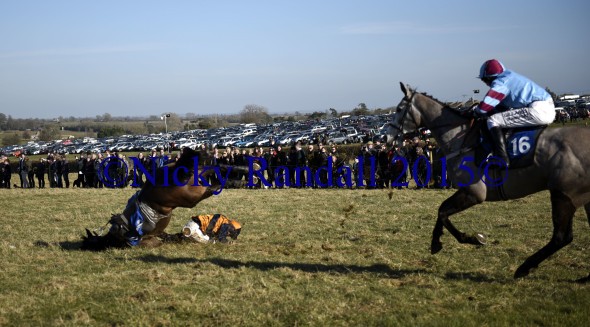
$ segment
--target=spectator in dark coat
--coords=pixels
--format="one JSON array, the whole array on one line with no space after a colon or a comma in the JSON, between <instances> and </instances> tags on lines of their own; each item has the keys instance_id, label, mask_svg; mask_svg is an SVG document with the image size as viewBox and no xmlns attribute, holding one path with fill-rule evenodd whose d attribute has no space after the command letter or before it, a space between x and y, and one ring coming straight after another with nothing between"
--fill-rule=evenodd
<instances>
[{"instance_id":1,"label":"spectator in dark coat","mask_svg":"<svg viewBox=\"0 0 590 327\"><path fill-rule=\"evenodd\" d=\"M2 176L3 186L6 188L10 189L11 187L11 181L12 169L10 165L10 162L8 158L4 158L4 162L2 163L3 167Z\"/></svg>"},{"instance_id":2,"label":"spectator in dark coat","mask_svg":"<svg viewBox=\"0 0 590 327\"><path fill-rule=\"evenodd\" d=\"M55 170L56 186L59 188L63 188L63 184L62 180L63 174L63 166L62 157L58 154L55 158L55 163L54 161L55 166Z\"/></svg>"},{"instance_id":3,"label":"spectator in dark coat","mask_svg":"<svg viewBox=\"0 0 590 327\"><path fill-rule=\"evenodd\" d=\"M77 179L73 182L73 187L85 187L86 185L85 177L84 173L86 158L82 155L79 156L81 157L76 157L76 163Z\"/></svg>"},{"instance_id":4,"label":"spectator in dark coat","mask_svg":"<svg viewBox=\"0 0 590 327\"><path fill-rule=\"evenodd\" d=\"M37 180L38 184L37 182L39 188L45 188L45 174L47 166L47 163L45 159L42 158L41 157L39 161L36 165L35 169L35 173Z\"/></svg>"},{"instance_id":5,"label":"spectator in dark coat","mask_svg":"<svg viewBox=\"0 0 590 327\"><path fill-rule=\"evenodd\" d=\"M65 153L62 157L61 161L62 171L63 182L65 187L68 188L69 188L70 183L69 180L69 174L70 170L69 167L69 163L67 159Z\"/></svg>"},{"instance_id":6,"label":"spectator in dark coat","mask_svg":"<svg viewBox=\"0 0 590 327\"><path fill-rule=\"evenodd\" d=\"M87 157L84 163L84 167L83 171L85 178L86 182L86 186L84 187L95 187L95 181L96 175L95 164L97 160L96 154L93 153Z\"/></svg>"}]
</instances>

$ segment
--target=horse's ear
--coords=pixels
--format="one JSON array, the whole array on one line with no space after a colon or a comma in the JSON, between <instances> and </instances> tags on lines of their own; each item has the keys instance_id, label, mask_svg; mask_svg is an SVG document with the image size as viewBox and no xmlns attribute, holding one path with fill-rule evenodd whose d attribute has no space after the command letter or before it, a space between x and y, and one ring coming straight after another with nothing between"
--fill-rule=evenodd
<instances>
[{"instance_id":1,"label":"horse's ear","mask_svg":"<svg viewBox=\"0 0 590 327\"><path fill-rule=\"evenodd\" d=\"M91 232L87 229L86 228L87 237L92 237L93 236Z\"/></svg>"},{"instance_id":2,"label":"horse's ear","mask_svg":"<svg viewBox=\"0 0 590 327\"><path fill-rule=\"evenodd\" d=\"M402 82L400 82L401 91L403 92L405 97L408 98L412 97L411 96L411 92L410 87L406 85Z\"/></svg>"}]
</instances>

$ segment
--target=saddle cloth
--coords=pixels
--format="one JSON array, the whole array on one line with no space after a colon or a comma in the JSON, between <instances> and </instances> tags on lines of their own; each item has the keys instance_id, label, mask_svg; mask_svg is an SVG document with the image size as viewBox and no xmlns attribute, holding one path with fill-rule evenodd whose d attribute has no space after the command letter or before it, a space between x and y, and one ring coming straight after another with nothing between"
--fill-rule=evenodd
<instances>
[{"instance_id":1,"label":"saddle cloth","mask_svg":"<svg viewBox=\"0 0 590 327\"><path fill-rule=\"evenodd\" d=\"M141 191L137 191L128 201L126 209L132 209L131 217L126 217L124 214L114 215L111 221L112 226L110 232L118 234L120 235L118 236L124 238L129 245L134 246L138 245L143 235L152 231L160 220L169 217L169 215L164 215L159 213L148 205L138 200Z\"/></svg>"},{"instance_id":2,"label":"saddle cloth","mask_svg":"<svg viewBox=\"0 0 590 327\"><path fill-rule=\"evenodd\" d=\"M544 126L523 127L503 130L506 142L506 148L510 161L510 169L527 167L533 163L535 150L537 145L538 138L547 126L543 125ZM475 156L476 162L479 165L492 153L493 143L488 129L484 126L480 135L480 146L477 147Z\"/></svg>"}]
</instances>

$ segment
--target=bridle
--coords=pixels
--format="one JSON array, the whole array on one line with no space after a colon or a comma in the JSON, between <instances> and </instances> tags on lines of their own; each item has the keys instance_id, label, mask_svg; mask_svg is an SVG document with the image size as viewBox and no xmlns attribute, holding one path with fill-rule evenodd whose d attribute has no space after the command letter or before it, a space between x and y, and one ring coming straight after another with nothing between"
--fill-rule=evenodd
<instances>
[{"instance_id":1,"label":"bridle","mask_svg":"<svg viewBox=\"0 0 590 327\"><path fill-rule=\"evenodd\" d=\"M416 93L417 92L413 92L409 99L405 95L403 99L408 99L407 100L403 108L397 110L396 114L401 112L401 119L397 120L393 123L389 123L390 127L396 130L393 140L392 144L395 146L402 137L403 139L404 131L404 124L407 116L410 110L413 105L413 100ZM410 113L410 117L415 126L418 126L414 117L412 113Z\"/></svg>"},{"instance_id":2,"label":"bridle","mask_svg":"<svg viewBox=\"0 0 590 327\"><path fill-rule=\"evenodd\" d=\"M410 97L405 96L404 99L406 102L401 109L398 107L397 113L401 113L401 118L396 120L392 123L388 123L391 128L396 130L392 143L397 144L404 134L404 125L408 114L414 126L418 126L415 116L411 111L413 104L414 97L417 92L412 92ZM444 149L448 150L447 159L455 157L460 154L468 152L472 150L473 146L466 146L465 142L469 141L476 131L477 130L473 128L474 122L471 118L467 132L459 149L454 151L448 147L448 143L439 145ZM442 125L436 127L440 128L448 125Z\"/></svg>"}]
</instances>

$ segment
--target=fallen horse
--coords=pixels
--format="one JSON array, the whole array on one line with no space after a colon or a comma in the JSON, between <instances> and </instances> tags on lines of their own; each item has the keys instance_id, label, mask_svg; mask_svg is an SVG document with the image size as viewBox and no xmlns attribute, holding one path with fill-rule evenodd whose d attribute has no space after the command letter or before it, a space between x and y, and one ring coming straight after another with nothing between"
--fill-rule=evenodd
<instances>
[{"instance_id":1,"label":"fallen horse","mask_svg":"<svg viewBox=\"0 0 590 327\"><path fill-rule=\"evenodd\" d=\"M186 147L178 160L155 170L155 178L146 182L141 189L130 198L122 214L113 215L109 222L111 229L104 235L93 233L86 229L87 236L83 237L82 250L89 250L100 251L112 247L120 248L132 246L153 247L159 246L165 241L171 239L165 231L171 219L173 210L178 207L193 208L201 201L213 195L218 194L219 186L209 185L206 181L208 174L215 174L214 169L196 176L194 170L194 158L199 157L199 162L205 162L206 156Z\"/></svg>"}]
</instances>

